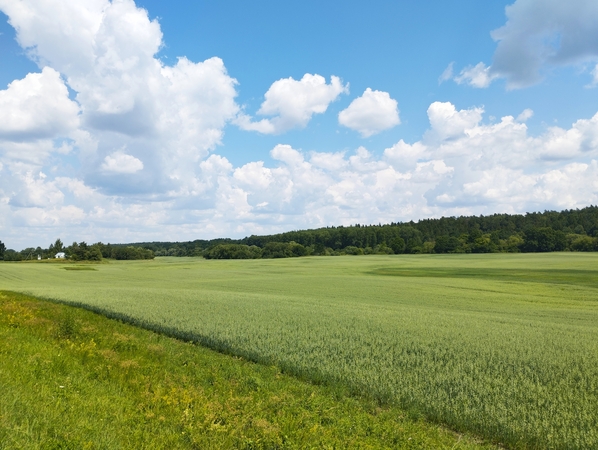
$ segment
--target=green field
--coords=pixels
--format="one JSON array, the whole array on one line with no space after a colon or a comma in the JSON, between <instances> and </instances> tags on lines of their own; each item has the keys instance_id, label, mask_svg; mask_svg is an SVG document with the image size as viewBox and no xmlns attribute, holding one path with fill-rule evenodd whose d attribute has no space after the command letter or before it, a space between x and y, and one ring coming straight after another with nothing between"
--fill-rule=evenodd
<instances>
[{"instance_id":1,"label":"green field","mask_svg":"<svg viewBox=\"0 0 598 450\"><path fill-rule=\"evenodd\" d=\"M431 255L384 256L227 261L167 258L150 261L93 265L94 270L65 270L79 267L72 264L9 263L0 264L0 290L11 290L85 306L134 323L272 366L311 381L342 385L385 404L393 404L459 431L469 431L514 448L598 448L598 254L556 253L551 254Z\"/></svg>"},{"instance_id":2,"label":"green field","mask_svg":"<svg viewBox=\"0 0 598 450\"><path fill-rule=\"evenodd\" d=\"M229 449L262 450L287 449L403 449L490 450L497 447L481 444L478 440L408 416L398 407L380 406L370 399L350 397L341 386L317 386L280 373L277 368L252 363L103 317L85 310L9 292L0 294L0 450L30 450Z\"/></svg>"}]
</instances>

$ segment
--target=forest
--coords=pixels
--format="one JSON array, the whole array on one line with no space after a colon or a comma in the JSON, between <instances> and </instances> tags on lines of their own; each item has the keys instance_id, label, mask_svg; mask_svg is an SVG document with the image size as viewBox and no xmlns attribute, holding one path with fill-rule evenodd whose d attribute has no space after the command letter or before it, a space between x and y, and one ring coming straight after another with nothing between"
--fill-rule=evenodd
<instances>
[{"instance_id":1,"label":"forest","mask_svg":"<svg viewBox=\"0 0 598 450\"><path fill-rule=\"evenodd\" d=\"M8 249L0 241L0 258L9 261L54 257L57 252L65 252L67 258L78 260L99 260L103 258L111 258L121 260L150 259L156 256L202 256L207 259L245 259L297 257L310 255L327 256L377 254L540 252L565 251L598 251L598 206L591 206L582 209L528 213L524 215L496 214L487 216L447 217L389 224L340 226L306 230L291 231L278 234L258 236L254 235L240 239L228 239L198 240L183 242L145 242L125 244L104 244L100 242L91 245L81 242L65 247L59 239L47 248L27 248L19 252Z\"/></svg>"},{"instance_id":2,"label":"forest","mask_svg":"<svg viewBox=\"0 0 598 450\"><path fill-rule=\"evenodd\" d=\"M329 227L309 230L292 231L278 234L259 236L254 235L237 240L228 239L198 240L187 242L158 242L131 244L152 250L156 256L203 256L208 259L246 259L296 257L308 255L333 256L347 254L356 255L373 254L462 253L581 251L598 251L598 207L592 206L583 209L530 213L523 215L497 214L486 216L448 217L399 223Z\"/></svg>"}]
</instances>

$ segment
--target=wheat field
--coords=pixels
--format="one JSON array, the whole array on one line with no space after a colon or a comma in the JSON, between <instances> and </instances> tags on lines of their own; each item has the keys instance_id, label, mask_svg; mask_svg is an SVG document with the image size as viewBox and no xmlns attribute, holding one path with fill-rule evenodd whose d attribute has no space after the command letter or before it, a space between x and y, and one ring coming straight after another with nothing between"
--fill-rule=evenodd
<instances>
[{"instance_id":1,"label":"wheat field","mask_svg":"<svg viewBox=\"0 0 598 450\"><path fill-rule=\"evenodd\" d=\"M191 258L159 258L154 261L122 262L92 265L61 263L0 263L0 288L82 306L147 328L261 363L276 366L285 372L316 383L343 384L357 394L370 396L382 403L395 404L432 421L448 425L455 430L471 432L513 448L598 448L598 254L555 253L549 254L434 255L315 257L274 260L211 261Z\"/></svg>"}]
</instances>

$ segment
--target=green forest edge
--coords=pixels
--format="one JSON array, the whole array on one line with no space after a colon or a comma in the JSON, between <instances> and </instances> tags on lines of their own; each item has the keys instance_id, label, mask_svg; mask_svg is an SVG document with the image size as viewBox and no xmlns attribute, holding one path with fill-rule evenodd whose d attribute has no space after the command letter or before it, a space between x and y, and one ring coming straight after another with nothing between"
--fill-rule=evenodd
<instances>
[{"instance_id":1,"label":"green forest edge","mask_svg":"<svg viewBox=\"0 0 598 450\"><path fill-rule=\"evenodd\" d=\"M0 354L6 363L0 370L0 383L6 388L0 402L0 448L105 448L238 448L242 449L309 448L439 448L452 449L498 448L466 434L460 435L422 420L419 414L376 402L361 395L349 396L343 386L307 383L284 374L277 367L253 364L196 346L184 335L175 340L121 323L133 320L107 313L116 321L56 302L44 302L26 295L0 291Z\"/></svg>"},{"instance_id":2,"label":"green forest edge","mask_svg":"<svg viewBox=\"0 0 598 450\"><path fill-rule=\"evenodd\" d=\"M586 208L559 212L529 213L524 215L495 214L490 216L450 217L400 223L330 227L260 236L253 235L239 240L227 239L199 240L187 242L160 242L125 244L104 244L99 242L90 246L84 242L65 247L59 239L47 249L37 248L27 248L20 252L9 250L0 241L0 259L7 261L17 261L31 259L52 259L61 251L68 259L98 261L105 257L120 260L151 259L157 256L202 256L207 259L246 259L352 255L375 254L466 253L582 251L598 251L598 206L591 206Z\"/></svg>"}]
</instances>

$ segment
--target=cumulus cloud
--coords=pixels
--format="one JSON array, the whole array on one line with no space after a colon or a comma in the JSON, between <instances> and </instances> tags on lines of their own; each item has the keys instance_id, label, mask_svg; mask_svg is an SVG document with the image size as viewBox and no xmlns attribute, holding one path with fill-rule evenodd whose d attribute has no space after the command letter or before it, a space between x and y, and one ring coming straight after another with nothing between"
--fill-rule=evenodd
<instances>
[{"instance_id":1,"label":"cumulus cloud","mask_svg":"<svg viewBox=\"0 0 598 450\"><path fill-rule=\"evenodd\" d=\"M339 77L332 76L330 83L326 83L325 78L319 75L305 74L301 80L297 81L291 77L275 81L265 95L265 99L257 113L258 115L275 117L253 121L251 117L241 113L237 119L237 124L241 129L257 131L264 134L279 134L294 128L304 128L309 122L314 114L320 114L326 111L330 103L336 100L341 93L348 93L348 84L344 85Z\"/></svg>"},{"instance_id":2,"label":"cumulus cloud","mask_svg":"<svg viewBox=\"0 0 598 450\"><path fill-rule=\"evenodd\" d=\"M354 99L349 106L349 107L339 113L338 119L340 124L344 126L359 132L362 137L368 137L383 131L394 127L400 123L399 113L397 101L391 98L388 92L373 90L367 88L361 97Z\"/></svg>"},{"instance_id":3,"label":"cumulus cloud","mask_svg":"<svg viewBox=\"0 0 598 450\"><path fill-rule=\"evenodd\" d=\"M79 108L78 104L69 99L68 90L57 71L46 66L41 73L31 73L21 80L16 80L9 84L8 89L0 91L0 139L11 140L31 140L56 137L62 135L67 135L79 126Z\"/></svg>"},{"instance_id":4,"label":"cumulus cloud","mask_svg":"<svg viewBox=\"0 0 598 450\"><path fill-rule=\"evenodd\" d=\"M120 174L133 174L143 169L143 165L142 161L121 151L117 151L105 157L104 161L100 168L104 171Z\"/></svg>"},{"instance_id":5,"label":"cumulus cloud","mask_svg":"<svg viewBox=\"0 0 598 450\"><path fill-rule=\"evenodd\" d=\"M433 102L428 109L428 115L431 125L431 129L427 136L442 139L448 139L460 137L473 128L482 120L483 108L476 108L457 111L454 105L448 102Z\"/></svg>"},{"instance_id":6,"label":"cumulus cloud","mask_svg":"<svg viewBox=\"0 0 598 450\"><path fill-rule=\"evenodd\" d=\"M31 74L12 83L2 98L18 98L22 104L10 103L10 112L22 111L21 115L0 130L3 134L20 132L22 140L36 137L69 138L80 155L84 180L103 190L115 192L114 177L108 176L115 171L113 149L126 147L135 154L143 156L146 179L143 183L127 178L120 179L118 189L128 192L127 183L135 183L138 192L142 185L148 195L161 195L192 179L199 170L197 164L221 142L224 126L237 115L239 108L235 101L237 81L228 75L222 60L215 58L196 63L182 57L172 66L165 65L155 57L162 44L162 34L158 22L149 20L147 11L136 6L133 0L46 0L42 2L28 0L17 2L0 0L0 7L16 30L17 41L43 69L42 74ZM70 100L60 74L75 93L76 103ZM121 173L131 173L140 166L127 164ZM29 96L23 94L24 89L30 92Z\"/></svg>"},{"instance_id":7,"label":"cumulus cloud","mask_svg":"<svg viewBox=\"0 0 598 450\"><path fill-rule=\"evenodd\" d=\"M146 239L176 240L270 232L335 224L386 222L444 215L481 214L581 207L598 202L598 114L591 118L578 120L569 128L551 127L538 135L531 135L522 119L532 113L526 110L519 117L505 116L496 123L485 123L483 110L479 108L460 109L449 103L434 102L428 109L430 128L422 140L411 143L402 140L385 150L380 156L364 147L345 152L305 152L286 144L276 145L270 152L273 162L255 161L236 167L223 156L213 154L199 163L200 173L165 199L138 202L108 195L73 177L60 177L53 180L39 173L30 172L21 176L10 173L0 178L0 200L0 212L13 207L10 220L29 230L80 230L88 224L107 241L117 235L119 240ZM135 159L123 150L109 154L113 167L135 166ZM128 229L136 229L135 237L129 234Z\"/></svg>"}]
</instances>

